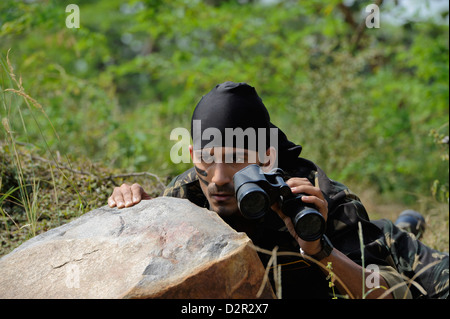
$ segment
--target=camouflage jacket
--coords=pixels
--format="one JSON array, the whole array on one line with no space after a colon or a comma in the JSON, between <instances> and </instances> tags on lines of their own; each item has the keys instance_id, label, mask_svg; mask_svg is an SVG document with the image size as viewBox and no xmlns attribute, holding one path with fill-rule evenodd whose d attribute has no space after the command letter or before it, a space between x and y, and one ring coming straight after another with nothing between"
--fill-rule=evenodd
<instances>
[{"instance_id":1,"label":"camouflage jacket","mask_svg":"<svg viewBox=\"0 0 450 319\"><path fill-rule=\"evenodd\" d=\"M328 215L326 233L334 247L358 264L362 264L360 242L358 232L358 223L361 223L363 236L365 265L377 265L381 275L391 288L398 287L392 292L395 298L448 298L448 255L428 248L411 234L401 230L387 220L371 221L360 199L344 185L328 178L320 168L310 161L299 157L297 164L294 168L284 169L288 177L306 177L315 185L319 187L328 203ZM330 298L329 284L322 272L314 265L303 260L299 257L286 256L278 258L278 264L282 264L282 288L283 298ZM258 231L250 237L255 245L268 250L278 246L278 251L286 251L299 252L299 245L288 232L282 220L274 213L265 215L258 223ZM201 189L195 170L192 168L174 178L161 195L187 199L197 205L208 208L208 202ZM270 256L263 254L259 254L263 264L267 263ZM409 282L409 278L414 278L414 283Z\"/></svg>"}]
</instances>

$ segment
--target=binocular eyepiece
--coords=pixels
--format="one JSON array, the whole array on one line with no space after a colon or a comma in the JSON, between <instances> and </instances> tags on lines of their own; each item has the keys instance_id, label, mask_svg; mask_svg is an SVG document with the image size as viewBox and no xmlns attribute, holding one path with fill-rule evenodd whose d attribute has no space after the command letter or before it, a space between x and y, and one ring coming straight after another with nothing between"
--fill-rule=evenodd
<instances>
[{"instance_id":1,"label":"binocular eyepiece","mask_svg":"<svg viewBox=\"0 0 450 319\"><path fill-rule=\"evenodd\" d=\"M260 167L254 163L237 172L233 177L236 196L239 208L244 217L251 219L257 219L263 217L273 204L279 201L281 205L282 212L291 218L296 232L300 238L306 241L314 241L320 238L324 232L326 223L322 215L312 206L305 204L301 198L307 195L301 194L293 194L290 188L285 182L283 178L284 172L280 169L276 169L268 173L264 173Z\"/></svg>"}]
</instances>

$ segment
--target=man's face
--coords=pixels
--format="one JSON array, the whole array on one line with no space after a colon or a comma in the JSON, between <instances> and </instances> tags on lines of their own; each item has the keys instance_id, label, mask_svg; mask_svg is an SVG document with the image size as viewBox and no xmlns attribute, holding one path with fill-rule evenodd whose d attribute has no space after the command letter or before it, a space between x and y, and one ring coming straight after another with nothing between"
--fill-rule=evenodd
<instances>
[{"instance_id":1,"label":"man's face","mask_svg":"<svg viewBox=\"0 0 450 319\"><path fill-rule=\"evenodd\" d=\"M235 214L240 214L234 190L233 177L236 172L251 164L259 164L256 151L226 147L214 147L212 148L193 151L191 147L191 152L195 167L200 183L201 188L209 203L210 209L216 212L222 217L228 217Z\"/></svg>"}]
</instances>

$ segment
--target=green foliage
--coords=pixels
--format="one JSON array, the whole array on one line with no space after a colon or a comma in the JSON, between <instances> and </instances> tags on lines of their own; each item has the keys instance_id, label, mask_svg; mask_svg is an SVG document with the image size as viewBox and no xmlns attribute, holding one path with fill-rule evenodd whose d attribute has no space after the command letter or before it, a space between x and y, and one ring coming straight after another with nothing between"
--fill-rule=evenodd
<instances>
[{"instance_id":1,"label":"green foliage","mask_svg":"<svg viewBox=\"0 0 450 319\"><path fill-rule=\"evenodd\" d=\"M256 87L270 112L272 121L283 129L291 140L304 146L304 156L316 162L333 178L348 182L375 186L381 193L390 193L404 200L411 200L410 194L429 194L435 179L443 186L448 180L448 170L440 159L440 150L428 133L448 122L448 26L429 21L391 26L384 22L380 29L366 29L359 43L353 43L357 29L343 17L339 1L276 1L271 4L255 1L159 1L155 0L139 1L79 1L81 29L65 28L65 6L73 1L44 0L31 2L7 0L0 3L0 53L4 59L10 47L10 57L18 75L22 76L26 92L41 104L54 127L36 110L23 109L23 116L35 116L41 128L29 126L25 135L17 112L8 115L20 142L36 144L41 150L47 149L40 135L45 135L52 151L81 158L86 157L110 167L130 171L150 171L162 176L178 174L190 165L172 164L168 155L175 142L169 140L171 129L181 126L189 129L191 112L199 99L215 85L228 80L247 82ZM3 90L12 87L7 75L1 74L2 103L24 103L17 95ZM348 8L357 24L361 23L359 13L370 2L356 1Z\"/></svg>"},{"instance_id":2,"label":"green foliage","mask_svg":"<svg viewBox=\"0 0 450 319\"><path fill-rule=\"evenodd\" d=\"M436 145L440 146L441 154L441 158L442 162L446 163L447 170L449 167L449 146L448 148L449 142L449 136L441 133L440 130L442 131L446 127L448 131L448 121L443 127L439 128L441 130L432 129L430 132L430 136L432 136ZM448 179L443 181L436 179L433 183L431 190L434 199L439 200L437 201L449 203L449 183Z\"/></svg>"}]
</instances>

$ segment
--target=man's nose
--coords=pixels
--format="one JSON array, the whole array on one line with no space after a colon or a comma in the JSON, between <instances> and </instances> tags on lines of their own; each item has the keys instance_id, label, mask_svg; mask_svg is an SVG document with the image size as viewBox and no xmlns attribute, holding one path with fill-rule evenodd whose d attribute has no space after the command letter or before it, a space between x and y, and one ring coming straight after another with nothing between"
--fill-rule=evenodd
<instances>
[{"instance_id":1,"label":"man's nose","mask_svg":"<svg viewBox=\"0 0 450 319\"><path fill-rule=\"evenodd\" d=\"M211 182L216 184L217 185L224 185L230 183L233 175L228 166L224 163L216 163L213 176Z\"/></svg>"}]
</instances>

